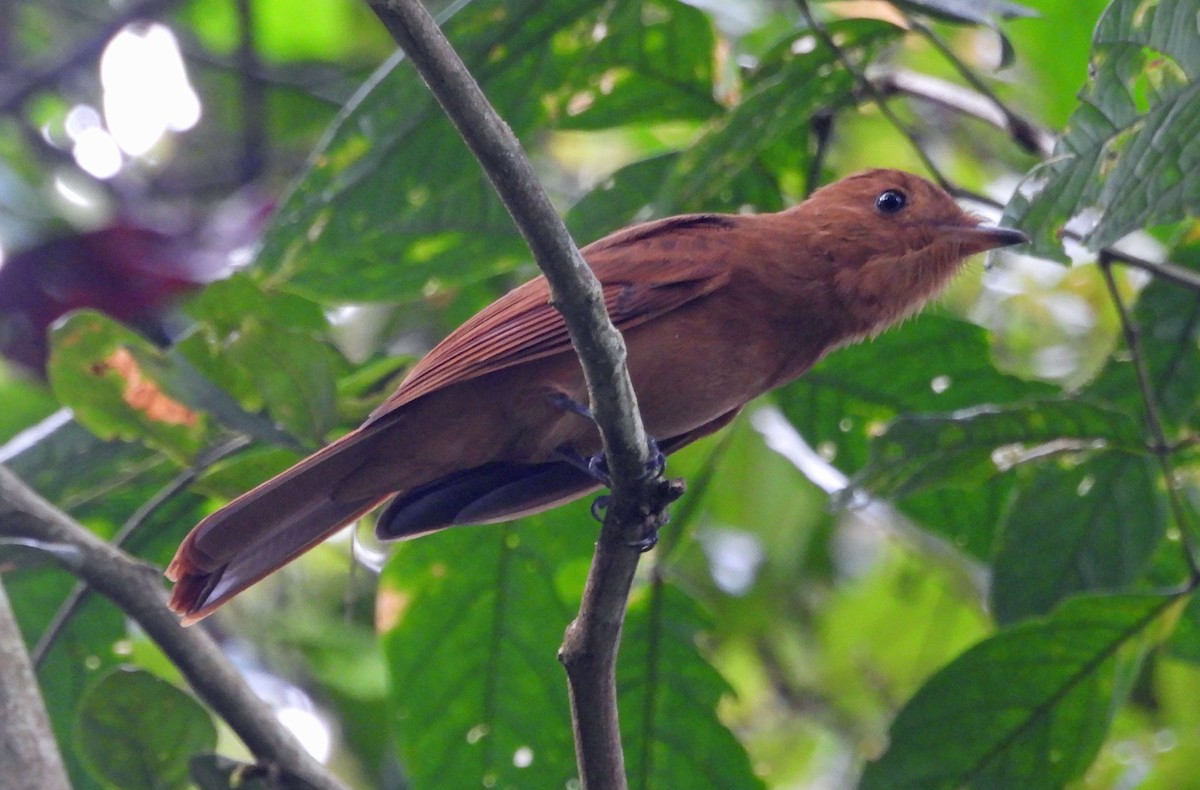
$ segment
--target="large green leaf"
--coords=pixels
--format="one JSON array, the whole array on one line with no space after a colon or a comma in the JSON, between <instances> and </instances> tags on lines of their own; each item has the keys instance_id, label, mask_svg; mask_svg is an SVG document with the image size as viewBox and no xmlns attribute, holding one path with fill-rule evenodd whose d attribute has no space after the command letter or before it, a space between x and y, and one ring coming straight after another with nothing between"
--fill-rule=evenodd
<instances>
[{"instance_id":1,"label":"large green leaf","mask_svg":"<svg viewBox=\"0 0 1200 790\"><path fill-rule=\"evenodd\" d=\"M1047 618L1014 626L976 645L931 678L897 716L890 730L890 747L883 757L867 766L862 785L865 790L932 790L963 787L1055 790L1082 773L1092 761L1106 733L1125 670L1122 659L1135 662L1141 649L1161 638L1158 626L1184 599L1168 596L1117 596L1071 599Z\"/></svg>"},{"instance_id":2,"label":"large green leaf","mask_svg":"<svg viewBox=\"0 0 1200 790\"><path fill-rule=\"evenodd\" d=\"M204 707L185 692L147 672L126 667L115 669L97 680L81 701L76 730L76 743L90 771L110 786L130 790L166 790L188 787L188 762L194 754L213 750L216 744L216 728Z\"/></svg>"},{"instance_id":3,"label":"large green leaf","mask_svg":"<svg viewBox=\"0 0 1200 790\"><path fill-rule=\"evenodd\" d=\"M836 55L822 43L813 42L813 47L797 47L793 36L768 53L747 81L745 98L732 110L719 118L682 155L659 195L656 214L720 209L737 210L747 207L760 211L783 209L776 161L785 157L794 179L806 175L810 159L808 142L813 116L848 100L856 84L846 69L836 68ZM830 32L837 37L844 55L856 62L868 62L878 50L904 33L896 26L872 20L852 20L831 25Z\"/></svg>"},{"instance_id":4,"label":"large green leaf","mask_svg":"<svg viewBox=\"0 0 1200 790\"><path fill-rule=\"evenodd\" d=\"M1106 451L1078 464L1050 463L1037 465L1030 480L1020 489L1006 519L995 558L991 600L995 618L1002 624L1045 613L1066 596L1083 591L1119 591L1138 579L1166 530L1166 507L1157 483L1156 464L1146 457Z\"/></svg>"},{"instance_id":5,"label":"large green leaf","mask_svg":"<svg viewBox=\"0 0 1200 790\"><path fill-rule=\"evenodd\" d=\"M546 71L537 74L540 83L552 88L552 122L561 129L601 129L635 124L704 120L721 110L713 97L714 63L714 39L711 20L703 13L683 3L630 1L609 4L597 14L587 36L559 35L554 38L556 85L545 82Z\"/></svg>"},{"instance_id":6,"label":"large green leaf","mask_svg":"<svg viewBox=\"0 0 1200 790\"><path fill-rule=\"evenodd\" d=\"M903 496L932 486L951 485L963 487L983 483L1001 471L1033 455L1093 448L1099 444L1132 451L1143 449L1138 422L1126 414L1081 400L1030 400L1007 406L982 405L947 414L923 414L903 415L889 425L884 433L872 442L870 463L855 477L855 486L883 496Z\"/></svg>"},{"instance_id":7,"label":"large green leaf","mask_svg":"<svg viewBox=\"0 0 1200 790\"><path fill-rule=\"evenodd\" d=\"M698 656L696 642L704 622L693 600L660 580L634 593L623 632L618 671L619 704L629 786L638 790L675 787L727 789L763 787L754 773L744 748L715 715L720 698L731 690L717 671Z\"/></svg>"},{"instance_id":8,"label":"large green leaf","mask_svg":"<svg viewBox=\"0 0 1200 790\"><path fill-rule=\"evenodd\" d=\"M990 362L985 330L972 324L941 315L925 315L869 341L837 351L794 383L775 394L784 412L806 438L844 472L855 473L867 462L869 439L880 434L887 423L901 413L942 412L973 407L981 403L999 404L1055 394L1055 388L1038 382L1026 382L997 371Z\"/></svg>"},{"instance_id":9,"label":"large green leaf","mask_svg":"<svg viewBox=\"0 0 1200 790\"><path fill-rule=\"evenodd\" d=\"M500 788L563 786L576 776L565 676L555 656L566 626L575 616L597 528L581 505L510 525L454 529L401 547L381 577L380 610L399 619L382 636L391 678L394 722L406 768L415 788L487 785ZM717 718L715 707L728 686L698 652L696 642L703 623L693 604L679 590L658 584L635 589L618 665L622 728L631 787L758 787L743 748Z\"/></svg>"},{"instance_id":10,"label":"large green leaf","mask_svg":"<svg viewBox=\"0 0 1200 790\"><path fill-rule=\"evenodd\" d=\"M527 258L525 247L503 207L412 66L402 59L383 68L347 107L321 147L309 172L282 206L265 239L258 265L276 282L323 300L395 300L415 297L427 283L450 284L479 279ZM518 135L526 136L555 119L590 125L625 123L661 114L664 107L691 116L711 114L719 109L711 98L713 41L711 27L701 12L673 0L510 2L479 0L458 11L445 25L446 33L501 115ZM591 102L573 117L571 100L579 95Z\"/></svg>"},{"instance_id":11,"label":"large green leaf","mask_svg":"<svg viewBox=\"0 0 1200 790\"><path fill-rule=\"evenodd\" d=\"M568 228L580 243L587 243L630 223L653 210L647 210L661 191L664 181L677 165L680 156L679 152L670 152L634 162L622 168L593 189L573 206L566 217Z\"/></svg>"},{"instance_id":12,"label":"large green leaf","mask_svg":"<svg viewBox=\"0 0 1200 790\"><path fill-rule=\"evenodd\" d=\"M1030 172L1005 211L1005 219L1030 233L1037 254L1063 258L1059 234L1070 218L1092 214L1082 240L1090 249L1099 249L1142 227L1178 221L1200 213L1200 139L1194 134L1200 122L1200 38L1195 35L1195 3L1191 0L1114 0L1100 20L1093 39L1091 79L1081 95L1081 106L1072 116L1052 158Z\"/></svg>"},{"instance_id":13,"label":"large green leaf","mask_svg":"<svg viewBox=\"0 0 1200 790\"><path fill-rule=\"evenodd\" d=\"M213 284L188 305L188 311L198 322L191 335L179 344L177 351L201 372L236 397L245 411L265 410L273 422L288 430L286 434L210 397L205 408L230 426L252 435L293 449L320 443L336 419L337 378L346 365L330 343L328 321L319 305L301 297L261 287L246 276L238 275Z\"/></svg>"},{"instance_id":14,"label":"large green leaf","mask_svg":"<svg viewBox=\"0 0 1200 790\"><path fill-rule=\"evenodd\" d=\"M1014 485L1011 474L999 474L969 487L942 486L925 490L909 495L898 503L902 512L911 518L923 528L944 538L959 549L978 560L990 561L994 548L996 533L1010 504Z\"/></svg>"},{"instance_id":15,"label":"large green leaf","mask_svg":"<svg viewBox=\"0 0 1200 790\"><path fill-rule=\"evenodd\" d=\"M575 511L573 519L561 517L513 525L456 528L400 547L381 577L380 608L398 622L381 635L390 673L393 722L405 768L414 788L491 786L496 788L561 787L576 775L565 678L555 656L573 612L570 600L575 591L563 588L560 575L574 566L583 568L596 527ZM580 581L578 573L565 575L572 585Z\"/></svg>"}]
</instances>

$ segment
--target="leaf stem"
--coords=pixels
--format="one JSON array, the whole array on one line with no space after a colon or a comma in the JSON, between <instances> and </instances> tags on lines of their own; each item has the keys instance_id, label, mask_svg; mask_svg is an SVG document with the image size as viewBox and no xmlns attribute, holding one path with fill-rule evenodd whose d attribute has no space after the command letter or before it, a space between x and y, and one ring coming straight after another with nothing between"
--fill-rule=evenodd
<instances>
[{"instance_id":1,"label":"leaf stem","mask_svg":"<svg viewBox=\"0 0 1200 790\"><path fill-rule=\"evenodd\" d=\"M1169 503L1189 569L1192 586L1200 582L1200 562L1196 544L1181 497L1171 459L1171 448L1166 438L1154 391L1146 365L1140 339L1140 332L1121 296L1111 270L1114 257L1106 250L1102 250L1098 262L1111 298L1117 310L1124 337L1132 358L1144 409L1145 422L1153 440L1150 448L1157 459L1163 477Z\"/></svg>"},{"instance_id":2,"label":"leaf stem","mask_svg":"<svg viewBox=\"0 0 1200 790\"><path fill-rule=\"evenodd\" d=\"M920 144L915 135L900 119L890 107L886 98L876 85L861 72L837 44L824 26L818 22L812 13L807 0L795 0L810 29L832 53L853 78L860 89L878 108L885 117L905 138L935 181L945 189L950 190L950 183Z\"/></svg>"}]
</instances>

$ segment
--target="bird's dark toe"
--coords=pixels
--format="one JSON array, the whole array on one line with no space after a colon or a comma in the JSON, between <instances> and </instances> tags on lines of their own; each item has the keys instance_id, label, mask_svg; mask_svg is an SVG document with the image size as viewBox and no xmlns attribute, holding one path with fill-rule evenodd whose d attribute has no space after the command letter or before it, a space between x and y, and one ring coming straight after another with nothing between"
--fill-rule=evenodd
<instances>
[{"instance_id":1,"label":"bird's dark toe","mask_svg":"<svg viewBox=\"0 0 1200 790\"><path fill-rule=\"evenodd\" d=\"M597 497L592 503L590 510L592 516L596 521L603 522L605 516L604 512L608 506L611 500L610 495L605 494Z\"/></svg>"}]
</instances>

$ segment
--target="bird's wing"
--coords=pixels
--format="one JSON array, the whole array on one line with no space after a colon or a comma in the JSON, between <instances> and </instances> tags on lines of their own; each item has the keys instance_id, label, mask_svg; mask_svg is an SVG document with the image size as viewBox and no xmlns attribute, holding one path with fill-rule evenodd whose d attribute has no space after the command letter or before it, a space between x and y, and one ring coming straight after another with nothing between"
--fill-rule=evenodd
<instances>
[{"instance_id":1,"label":"bird's wing","mask_svg":"<svg viewBox=\"0 0 1200 790\"><path fill-rule=\"evenodd\" d=\"M449 385L571 349L563 319L551 305L546 281L540 277L504 297L464 324L418 363L396 393L364 425L227 505L198 524L182 543L166 574L176 583L170 605L188 623L197 621L245 588L388 498L374 493L349 500L332 495L341 482L355 473L373 452L372 442L387 431L381 420L403 405ZM603 285L606 306L618 328L627 329L718 289L730 278L726 257L712 230L733 227L738 218L696 214L646 224L613 234L584 249L585 256ZM423 519L440 518L438 526L449 526L446 499L472 498L476 509L469 513L487 519L522 512L516 496L537 497L537 510L583 494L596 486L591 480L553 469L534 481L549 490L531 491L528 470L499 469L492 466L424 490L416 503ZM409 512L408 529L399 529L396 538L423 530ZM680 256L681 234L701 234L686 241L695 255ZM496 497L481 499L490 485L502 489Z\"/></svg>"},{"instance_id":2,"label":"bird's wing","mask_svg":"<svg viewBox=\"0 0 1200 790\"><path fill-rule=\"evenodd\" d=\"M609 236L583 249L583 255L601 283L606 308L617 329L627 330L718 289L730 279L726 258L708 245L698 245L696 256L681 256L675 247L681 235L733 227L736 218L720 215L687 215L636 226ZM415 365L398 390L372 413L370 423L419 398L451 385L569 350L570 340L563 318L551 303L548 282L540 276L502 297L458 328Z\"/></svg>"}]
</instances>

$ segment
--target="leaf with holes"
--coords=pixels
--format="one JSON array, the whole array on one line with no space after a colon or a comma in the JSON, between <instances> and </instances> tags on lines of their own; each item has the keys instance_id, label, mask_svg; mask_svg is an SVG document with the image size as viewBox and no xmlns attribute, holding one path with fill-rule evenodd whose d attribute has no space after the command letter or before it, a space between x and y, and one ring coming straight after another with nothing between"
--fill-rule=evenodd
<instances>
[{"instance_id":1,"label":"leaf with holes","mask_svg":"<svg viewBox=\"0 0 1200 790\"><path fill-rule=\"evenodd\" d=\"M165 354L139 335L99 312L81 311L71 315L55 327L52 336L52 348L48 371L55 392L63 404L71 407L77 420L102 439L118 438L145 442L184 463L205 445L210 430L204 414L187 406L185 393L172 391L173 382L161 376L162 371L171 365ZM159 364L147 368L138 358L152 358Z\"/></svg>"}]
</instances>

